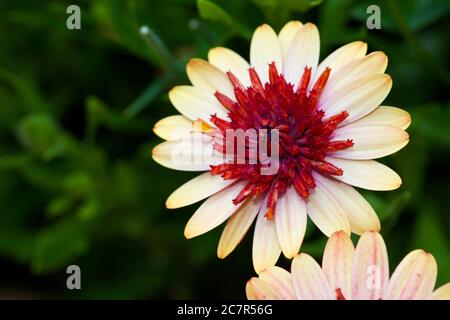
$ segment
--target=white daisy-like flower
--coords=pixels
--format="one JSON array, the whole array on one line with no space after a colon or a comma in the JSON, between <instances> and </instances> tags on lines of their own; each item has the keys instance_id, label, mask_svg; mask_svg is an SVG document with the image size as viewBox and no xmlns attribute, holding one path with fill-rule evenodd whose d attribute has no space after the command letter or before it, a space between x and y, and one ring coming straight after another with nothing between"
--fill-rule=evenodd
<instances>
[{"instance_id":1,"label":"white daisy-like flower","mask_svg":"<svg viewBox=\"0 0 450 320\"><path fill-rule=\"evenodd\" d=\"M167 208L179 208L206 199L187 223L184 236L191 238L213 229L228 219L218 245L218 256L223 259L237 246L256 218L256 224L253 241L253 264L257 273L275 264L282 252L288 259L297 256L303 240L308 216L327 237L339 230L361 234L365 231L378 231L380 227L379 219L369 204L352 186L370 190L392 190L401 186L401 179L393 170L374 160L396 152L408 144L409 138L405 130L411 121L408 113L398 108L380 105L390 91L392 84L390 76L384 73L387 66L387 56L382 52L374 52L367 55L367 44L360 41L350 43L339 48L318 64L320 43L319 32L314 24L291 21L284 26L278 35L270 26L265 24L257 28L252 37L250 49L250 64L238 54L226 48L214 48L209 51L208 60L192 59L187 66L187 74L193 86L177 86L170 91L169 98L181 115L170 116L159 121L154 128L156 134L167 141L155 147L152 153L153 159L161 165L177 170L206 172L187 182L170 195L166 203ZM244 143L244 160L249 160L255 146L259 150L267 148L270 159L241 163L236 149L231 152L224 147L234 143L235 138L227 136L228 131L253 130L266 133L266 140L246 139ZM229 158L222 163L203 159L204 154L225 155ZM200 132L202 144L195 143L193 136ZM181 150L188 154L188 159L175 157ZM267 175L263 170L275 166L278 170ZM270 156L276 152L278 157L274 162ZM276 134L278 144L271 143Z\"/></svg>"},{"instance_id":2,"label":"white daisy-like flower","mask_svg":"<svg viewBox=\"0 0 450 320\"><path fill-rule=\"evenodd\" d=\"M367 232L362 235L355 249L351 240L345 232L341 231L335 233L329 238L325 248L321 267L312 257L305 253L301 253L293 259L290 273L280 267L274 266L268 268L261 273L247 282L246 291L248 299L289 300L421 300L429 299L434 300L450 300L450 282L433 291L437 275L437 267L435 259L431 254L421 250L415 250L406 255L389 278L389 268L388 257L384 240L378 232Z\"/></svg>"}]
</instances>

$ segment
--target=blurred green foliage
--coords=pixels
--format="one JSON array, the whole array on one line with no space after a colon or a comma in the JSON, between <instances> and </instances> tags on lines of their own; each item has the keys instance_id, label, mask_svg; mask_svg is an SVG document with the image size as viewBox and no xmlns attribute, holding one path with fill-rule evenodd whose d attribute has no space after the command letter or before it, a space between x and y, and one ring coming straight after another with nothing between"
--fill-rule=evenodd
<instances>
[{"instance_id":1,"label":"blurred green foliage","mask_svg":"<svg viewBox=\"0 0 450 320\"><path fill-rule=\"evenodd\" d=\"M144 0L48 1L4 0L0 5L0 189L0 297L137 298L243 298L245 282L253 273L251 265L251 234L247 237L235 252L222 262L215 257L220 228L189 242L183 238L184 224L195 210L194 206L169 213L164 207L165 198L179 185L194 175L162 168L150 160L150 150L161 141L150 132L153 125L161 117L177 113L168 101L166 92L174 85L187 83L183 65L193 56L205 58L208 49L215 46L228 46L247 57L251 32L259 23L268 22L278 29L290 19L316 22L321 32L322 58L341 45L357 39L368 41L370 51L383 50L389 57L388 73L393 76L394 86L385 104L403 107L412 114L411 143L402 151L384 160L402 175L404 184L398 191L383 193L363 192L380 215L392 269L408 251L420 247L433 253L439 265L438 284L450 280L450 212L448 204L450 191L450 163L449 44L448 38L450 2L443 0L386 1L326 0L198 0ZM303 250L320 258L325 239L310 222ZM65 286L66 267L71 264L79 264L82 271L82 291L68 291ZM375 3L381 7L382 30L366 29L366 7ZM68 30L66 8L73 2L81 7L81 30ZM149 27L144 34L139 32L144 25ZM281 266L288 266L289 262L282 259Z\"/></svg>"}]
</instances>

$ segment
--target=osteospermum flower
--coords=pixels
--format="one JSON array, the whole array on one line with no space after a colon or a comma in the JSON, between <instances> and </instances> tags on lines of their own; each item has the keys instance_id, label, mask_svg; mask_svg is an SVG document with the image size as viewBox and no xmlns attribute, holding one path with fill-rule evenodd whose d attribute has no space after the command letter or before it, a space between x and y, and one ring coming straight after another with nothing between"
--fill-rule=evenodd
<instances>
[{"instance_id":1,"label":"osteospermum flower","mask_svg":"<svg viewBox=\"0 0 450 320\"><path fill-rule=\"evenodd\" d=\"M278 35L267 25L260 26L253 34L250 49L250 64L238 54L226 48L214 48L209 51L208 60L192 59L187 66L187 74L193 86L178 86L169 92L170 101L181 114L164 118L155 125L154 133L167 140L153 149L153 159L162 165L173 169L189 171L207 171L183 185L167 198L167 208L179 208L207 198L187 223L184 236L191 238L207 232L229 219L222 234L218 248L218 256L223 259L236 247L256 218L256 224L253 241L253 264L257 272L275 264L281 252L288 258L294 257L299 251L304 235L308 216L326 236L330 236L334 231L343 230L348 234L381 229L378 217L368 203L352 186L373 190L391 190L400 187L401 179L393 170L374 160L398 151L408 143L408 134L404 131L410 123L410 115L397 107L379 106L391 89L392 79L384 73L387 66L387 56L381 51L366 55L367 44L359 41L348 44L336 50L319 64L319 32L314 24L293 21L286 24ZM233 145L236 137L226 135L229 131L254 130L265 133L266 139L244 138L244 164L239 158L237 147L230 152L225 146ZM250 158L256 151L267 148L269 158L251 162ZM221 154L227 157L223 162L205 160L201 154ZM179 150L186 150L189 160L175 160ZM201 144L194 144L194 131L203 135ZM269 174L262 171L270 167L278 170ZM192 161L200 157L204 161ZM276 150L277 158L273 159Z\"/></svg>"},{"instance_id":2,"label":"osteospermum flower","mask_svg":"<svg viewBox=\"0 0 450 320\"><path fill-rule=\"evenodd\" d=\"M362 235L355 249L348 235L344 231L333 233L326 245L321 266L308 254L302 253L293 259L290 273L280 267L272 266L263 271L258 278L254 277L247 282L246 291L248 299L254 299L323 300L377 300L381 299L392 300L404 300L421 299L450 300L450 282L434 291L437 273L436 261L432 255L422 250L413 250L399 263L389 280L389 267L386 247L383 239L378 232L367 232Z\"/></svg>"}]
</instances>

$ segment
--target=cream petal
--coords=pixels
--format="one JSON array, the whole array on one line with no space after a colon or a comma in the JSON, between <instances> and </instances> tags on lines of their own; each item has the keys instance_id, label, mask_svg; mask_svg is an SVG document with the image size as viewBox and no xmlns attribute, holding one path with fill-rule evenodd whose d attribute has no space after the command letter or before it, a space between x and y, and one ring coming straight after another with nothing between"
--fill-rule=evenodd
<instances>
[{"instance_id":1,"label":"cream petal","mask_svg":"<svg viewBox=\"0 0 450 320\"><path fill-rule=\"evenodd\" d=\"M334 195L336 199L347 215L351 227L351 231L359 235L363 234L366 231L380 231L380 222L375 212L369 203L361 195L361 194L348 184L327 178L320 175L316 175L315 178L322 182L323 185L327 188L330 193Z\"/></svg>"},{"instance_id":2,"label":"cream petal","mask_svg":"<svg viewBox=\"0 0 450 320\"><path fill-rule=\"evenodd\" d=\"M247 282L246 287L246 295L248 300L275 300L276 298L276 294L270 284L265 281L260 279L256 277L253 277Z\"/></svg>"},{"instance_id":3,"label":"cream petal","mask_svg":"<svg viewBox=\"0 0 450 320\"><path fill-rule=\"evenodd\" d=\"M278 240L276 232L275 222L266 218L265 215L267 208L267 196L262 205L258 214L254 233L252 253L253 265L255 270L258 274L268 267L275 265L281 253L281 249Z\"/></svg>"},{"instance_id":4,"label":"cream petal","mask_svg":"<svg viewBox=\"0 0 450 320\"><path fill-rule=\"evenodd\" d=\"M229 219L222 233L219 243L218 247L217 252L218 257L222 259L229 255L233 251L243 238L249 229L255 218L260 208L262 203L262 197L256 197L258 198L253 198L247 202L236 211Z\"/></svg>"},{"instance_id":5,"label":"cream petal","mask_svg":"<svg viewBox=\"0 0 450 320\"><path fill-rule=\"evenodd\" d=\"M319 65L315 74L314 75L312 83L314 83L321 74L327 67L331 69L331 75L335 74L345 66L352 61L360 58L364 57L367 51L367 43L360 41L356 41L340 47L325 58Z\"/></svg>"},{"instance_id":6,"label":"cream petal","mask_svg":"<svg viewBox=\"0 0 450 320\"><path fill-rule=\"evenodd\" d=\"M332 72L322 94L324 96L331 96L338 90L348 84L357 80L371 75L384 73L386 69L388 61L387 55L382 52L376 51L366 56L352 61L345 65L337 72Z\"/></svg>"},{"instance_id":7,"label":"cream petal","mask_svg":"<svg viewBox=\"0 0 450 320\"><path fill-rule=\"evenodd\" d=\"M212 49L208 53L208 59L211 64L219 69L225 73L231 71L241 82L245 86L250 86L251 84L249 75L248 70L250 67L249 63L241 56L235 52L229 49L222 47L217 47Z\"/></svg>"},{"instance_id":8,"label":"cream petal","mask_svg":"<svg viewBox=\"0 0 450 320\"><path fill-rule=\"evenodd\" d=\"M298 300L335 300L335 295L319 265L312 257L304 253L302 253L293 259L291 270L293 285Z\"/></svg>"},{"instance_id":9,"label":"cream petal","mask_svg":"<svg viewBox=\"0 0 450 320\"><path fill-rule=\"evenodd\" d=\"M188 63L186 67L186 71L189 79L193 85L193 86L198 88L211 95L218 91L234 99L234 93L232 85L226 74L208 62L204 60L196 58L192 58Z\"/></svg>"},{"instance_id":10,"label":"cream petal","mask_svg":"<svg viewBox=\"0 0 450 320\"><path fill-rule=\"evenodd\" d=\"M435 285L437 274L437 265L435 259L431 254L421 250L414 250L407 255L399 264L392 275L384 299L389 300L420 300L428 298L431 294Z\"/></svg>"},{"instance_id":11,"label":"cream petal","mask_svg":"<svg viewBox=\"0 0 450 320\"><path fill-rule=\"evenodd\" d=\"M173 192L168 198L166 202L166 207L169 209L173 209L183 207L198 202L222 190L231 184L236 180L226 180L219 176L210 174L210 172L206 172L188 181Z\"/></svg>"},{"instance_id":12,"label":"cream petal","mask_svg":"<svg viewBox=\"0 0 450 320\"><path fill-rule=\"evenodd\" d=\"M245 186L245 182L236 182L236 183L217 193L206 200L197 210L187 223L184 232L185 237L189 239L207 232L218 226L231 216L242 204L234 205L232 201Z\"/></svg>"},{"instance_id":13,"label":"cream petal","mask_svg":"<svg viewBox=\"0 0 450 320\"><path fill-rule=\"evenodd\" d=\"M295 300L296 296L294 291L292 279L291 274L285 270L281 268L276 266L272 266L264 270L259 276L260 279L269 283L275 293L275 296L280 299L291 300Z\"/></svg>"},{"instance_id":14,"label":"cream petal","mask_svg":"<svg viewBox=\"0 0 450 320\"><path fill-rule=\"evenodd\" d=\"M284 72L286 80L294 85L296 89L305 68L307 66L312 68L312 75L316 71L319 59L320 49L320 38L318 29L313 23L305 23L296 34L289 49L286 61L284 65Z\"/></svg>"},{"instance_id":15,"label":"cream petal","mask_svg":"<svg viewBox=\"0 0 450 320\"><path fill-rule=\"evenodd\" d=\"M339 289L346 300L351 300L351 284L352 266L355 250L352 242L349 236L344 231L338 231L331 235L331 236L327 242L324 252L322 263L322 269L331 287L335 292Z\"/></svg>"},{"instance_id":16,"label":"cream petal","mask_svg":"<svg viewBox=\"0 0 450 320\"><path fill-rule=\"evenodd\" d=\"M450 300L450 283L448 283L440 287L433 292L429 298L429 299L434 300Z\"/></svg>"},{"instance_id":17,"label":"cream petal","mask_svg":"<svg viewBox=\"0 0 450 320\"><path fill-rule=\"evenodd\" d=\"M349 235L351 231L349 222L345 212L336 199L320 181L316 180L316 186L309 196L308 200L306 202L307 211L308 215L315 225L327 236L329 236L335 232L343 229Z\"/></svg>"},{"instance_id":18,"label":"cream petal","mask_svg":"<svg viewBox=\"0 0 450 320\"><path fill-rule=\"evenodd\" d=\"M153 160L161 165L175 170L188 171L205 171L210 170L210 164L215 163L214 156L216 153L213 148L210 139L204 135L202 135L198 138L192 138L191 134L187 139L185 139L174 141L166 141L156 146L152 151L152 156Z\"/></svg>"},{"instance_id":19,"label":"cream petal","mask_svg":"<svg viewBox=\"0 0 450 320\"><path fill-rule=\"evenodd\" d=\"M157 122L154 126L153 130L156 135L165 140L178 140L187 134L189 134L193 129L193 122L187 118L181 115L172 115L174 116L169 116L162 119Z\"/></svg>"},{"instance_id":20,"label":"cream petal","mask_svg":"<svg viewBox=\"0 0 450 320\"><path fill-rule=\"evenodd\" d=\"M286 61L288 53L288 51L295 36L297 32L303 25L300 21L291 21L287 23L286 23L279 33L278 37L279 39L281 49L283 58L283 61Z\"/></svg>"},{"instance_id":21,"label":"cream petal","mask_svg":"<svg viewBox=\"0 0 450 320\"><path fill-rule=\"evenodd\" d=\"M390 76L385 74L375 74L354 81L342 87L331 94L327 95L322 94L319 100L319 108L324 110L326 118L340 113L346 111L350 114L341 124L342 126L357 120L374 110L387 96L392 86L392 81Z\"/></svg>"},{"instance_id":22,"label":"cream petal","mask_svg":"<svg viewBox=\"0 0 450 320\"><path fill-rule=\"evenodd\" d=\"M252 37L250 49L250 62L257 72L263 84L269 81L268 71L270 63L274 62L278 70L282 70L282 55L280 45L277 34L275 32L269 25L263 24L256 29Z\"/></svg>"},{"instance_id":23,"label":"cream petal","mask_svg":"<svg viewBox=\"0 0 450 320\"><path fill-rule=\"evenodd\" d=\"M360 238L356 248L352 271L352 300L378 300L382 298L386 290L389 279L389 266L386 248L384 241L380 234L376 232L366 232Z\"/></svg>"},{"instance_id":24,"label":"cream petal","mask_svg":"<svg viewBox=\"0 0 450 320\"><path fill-rule=\"evenodd\" d=\"M186 117L191 120L196 120L201 119L211 125L213 125L210 120L211 115L215 114L222 119L228 119L227 110L211 95L206 93L200 89L190 86L176 86L169 93L169 99L177 110Z\"/></svg>"},{"instance_id":25,"label":"cream petal","mask_svg":"<svg viewBox=\"0 0 450 320\"><path fill-rule=\"evenodd\" d=\"M411 117L409 113L402 109L396 107L386 106L380 106L370 113L362 118L353 123L355 125L360 126L379 125L386 126L390 126L404 130L408 128L411 123Z\"/></svg>"},{"instance_id":26,"label":"cream petal","mask_svg":"<svg viewBox=\"0 0 450 320\"><path fill-rule=\"evenodd\" d=\"M358 125L357 122L337 129L333 135L332 140L340 140L344 141L349 139L353 141L353 146L347 149L331 153L332 156L341 158L357 160L368 160L383 157L395 153L404 147L409 141L409 136L407 132L397 128L388 126L372 125Z\"/></svg>"},{"instance_id":27,"label":"cream petal","mask_svg":"<svg viewBox=\"0 0 450 320\"><path fill-rule=\"evenodd\" d=\"M401 179L397 173L385 165L373 160L350 160L331 157L327 157L325 160L343 170L343 176L334 176L334 178L354 186L369 190L380 191L384 191L393 190L399 188L402 183Z\"/></svg>"},{"instance_id":28,"label":"cream petal","mask_svg":"<svg viewBox=\"0 0 450 320\"><path fill-rule=\"evenodd\" d=\"M288 258L292 258L298 254L305 234L307 221L306 206L304 202L300 197L292 186L290 186L284 195L278 199L274 218L275 222L277 237L283 253Z\"/></svg>"}]
</instances>

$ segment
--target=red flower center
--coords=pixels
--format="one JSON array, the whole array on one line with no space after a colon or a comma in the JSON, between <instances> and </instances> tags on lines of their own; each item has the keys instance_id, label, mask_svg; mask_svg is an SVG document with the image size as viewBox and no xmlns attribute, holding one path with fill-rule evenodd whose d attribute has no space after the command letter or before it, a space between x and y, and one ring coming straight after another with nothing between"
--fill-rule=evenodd
<instances>
[{"instance_id":1,"label":"red flower center","mask_svg":"<svg viewBox=\"0 0 450 320\"><path fill-rule=\"evenodd\" d=\"M269 68L269 81L263 85L255 69L249 69L251 84L247 89L230 71L227 74L234 88L235 101L219 92L215 93L216 98L228 111L229 120L222 119L213 114L211 118L223 137L223 141L214 145L215 149L228 155L230 151L224 147L230 142L235 143L225 134L229 130L246 130L251 129L257 132L267 132L267 148L269 156L274 147L269 143L276 128L279 139L278 144L278 169L275 174L265 175L261 174L261 169L268 164L259 159L256 163L249 161L245 162L233 161L218 165L211 165L211 174L220 175L225 179L240 179L248 182L233 202L237 204L254 195L268 192L267 208L266 217L272 219L278 198L292 185L300 196L305 200L316 185L311 171L315 170L326 175L338 176L343 174L343 170L324 160L328 153L351 147L354 143L350 140L342 141L332 141L332 135L337 126L349 116L346 111L325 119L323 110L318 109L318 101L329 77L331 69L326 68L308 93L308 89L311 79L311 68L305 67L297 88L292 84L287 82L283 75L278 73L275 63L270 63ZM249 160L249 156L252 152L249 139L245 139L245 157ZM234 160L237 160L237 150L233 148ZM257 147L261 148L261 140L257 141Z\"/></svg>"}]
</instances>

